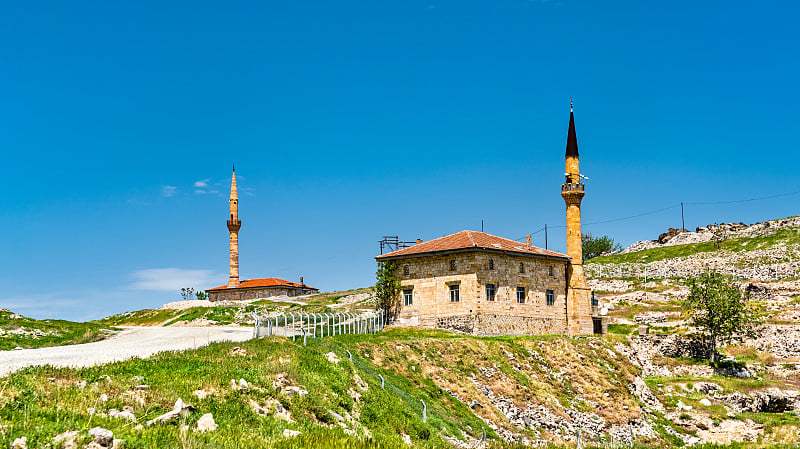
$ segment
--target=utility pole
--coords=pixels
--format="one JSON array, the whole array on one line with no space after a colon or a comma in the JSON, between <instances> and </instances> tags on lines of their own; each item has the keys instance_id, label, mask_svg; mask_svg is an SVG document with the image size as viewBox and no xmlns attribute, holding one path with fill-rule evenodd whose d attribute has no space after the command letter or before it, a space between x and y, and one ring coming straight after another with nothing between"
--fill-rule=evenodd
<instances>
[{"instance_id":1,"label":"utility pole","mask_svg":"<svg viewBox=\"0 0 800 449\"><path fill-rule=\"evenodd\" d=\"M545 249L548 249L548 237L547 224L545 224Z\"/></svg>"},{"instance_id":2,"label":"utility pole","mask_svg":"<svg viewBox=\"0 0 800 449\"><path fill-rule=\"evenodd\" d=\"M685 228L684 213L684 204L685 203L681 202L681 206L682 224L682 229L687 229Z\"/></svg>"},{"instance_id":3,"label":"utility pole","mask_svg":"<svg viewBox=\"0 0 800 449\"><path fill-rule=\"evenodd\" d=\"M484 232L484 221L482 218L481 223L481 232Z\"/></svg>"}]
</instances>

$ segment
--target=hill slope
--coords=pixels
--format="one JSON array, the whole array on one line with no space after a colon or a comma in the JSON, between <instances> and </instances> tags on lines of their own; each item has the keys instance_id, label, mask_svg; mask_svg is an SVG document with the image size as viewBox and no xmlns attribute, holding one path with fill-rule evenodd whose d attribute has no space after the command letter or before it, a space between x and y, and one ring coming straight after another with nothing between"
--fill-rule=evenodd
<instances>
[{"instance_id":1,"label":"hill slope","mask_svg":"<svg viewBox=\"0 0 800 449\"><path fill-rule=\"evenodd\" d=\"M114 332L108 325L97 323L85 323L62 320L38 320L22 316L5 309L0 309L0 350L9 350L17 348L34 348L69 344L86 343L102 339Z\"/></svg>"}]
</instances>

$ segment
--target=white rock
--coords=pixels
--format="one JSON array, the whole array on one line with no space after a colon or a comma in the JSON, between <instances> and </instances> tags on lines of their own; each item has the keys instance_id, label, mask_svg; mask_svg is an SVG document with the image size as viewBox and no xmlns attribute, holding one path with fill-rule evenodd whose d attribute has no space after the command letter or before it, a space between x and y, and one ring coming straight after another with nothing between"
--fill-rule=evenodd
<instances>
[{"instance_id":1,"label":"white rock","mask_svg":"<svg viewBox=\"0 0 800 449\"><path fill-rule=\"evenodd\" d=\"M197 422L197 430L202 433L209 431L213 431L217 429L217 425L215 422L211 413L207 413L202 416Z\"/></svg>"},{"instance_id":2,"label":"white rock","mask_svg":"<svg viewBox=\"0 0 800 449\"><path fill-rule=\"evenodd\" d=\"M103 393L105 394L101 394L100 399L101 402L106 402L108 401L108 397L107 394Z\"/></svg>"},{"instance_id":3,"label":"white rock","mask_svg":"<svg viewBox=\"0 0 800 449\"><path fill-rule=\"evenodd\" d=\"M297 436L301 434L301 433L302 432L293 430L287 429L286 428L283 432L283 436L287 438L289 438Z\"/></svg>"},{"instance_id":4,"label":"white rock","mask_svg":"<svg viewBox=\"0 0 800 449\"><path fill-rule=\"evenodd\" d=\"M125 419L136 423L136 418L131 407L126 407L121 411L114 409L109 410L108 414L110 418Z\"/></svg>"},{"instance_id":5,"label":"white rock","mask_svg":"<svg viewBox=\"0 0 800 449\"><path fill-rule=\"evenodd\" d=\"M192 405L184 403L180 397L176 402L173 410L157 417L147 422L147 425L169 422L174 420L181 416L186 416L190 413L195 409Z\"/></svg>"},{"instance_id":6,"label":"white rock","mask_svg":"<svg viewBox=\"0 0 800 449\"><path fill-rule=\"evenodd\" d=\"M709 399L705 398L704 398L699 401L702 405L706 406L711 406L711 402Z\"/></svg>"},{"instance_id":7,"label":"white rock","mask_svg":"<svg viewBox=\"0 0 800 449\"><path fill-rule=\"evenodd\" d=\"M100 427L91 428L88 433L94 437L93 441L98 444L105 447L110 445L113 441L113 432L107 429Z\"/></svg>"},{"instance_id":8,"label":"white rock","mask_svg":"<svg viewBox=\"0 0 800 449\"><path fill-rule=\"evenodd\" d=\"M341 361L340 360L337 355L333 352L328 352L330 353L325 354L326 359L330 362L336 364L337 364Z\"/></svg>"},{"instance_id":9,"label":"white rock","mask_svg":"<svg viewBox=\"0 0 800 449\"><path fill-rule=\"evenodd\" d=\"M13 449L27 449L27 437L21 437L17 438L12 442L11 447Z\"/></svg>"},{"instance_id":10,"label":"white rock","mask_svg":"<svg viewBox=\"0 0 800 449\"><path fill-rule=\"evenodd\" d=\"M56 435L53 439L53 445L62 449L76 449L75 439L77 438L79 433L76 431L67 431L63 433Z\"/></svg>"}]
</instances>

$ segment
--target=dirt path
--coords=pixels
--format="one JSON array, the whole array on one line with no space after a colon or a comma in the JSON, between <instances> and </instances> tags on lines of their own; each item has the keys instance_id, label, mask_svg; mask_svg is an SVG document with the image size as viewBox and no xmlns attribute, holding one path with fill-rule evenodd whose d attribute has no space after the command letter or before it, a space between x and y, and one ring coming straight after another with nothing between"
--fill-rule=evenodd
<instances>
[{"instance_id":1,"label":"dirt path","mask_svg":"<svg viewBox=\"0 0 800 449\"><path fill-rule=\"evenodd\" d=\"M192 349L219 341L245 341L253 337L253 329L249 327L124 327L122 331L107 339L97 342L85 344L7 351L0 351L0 377L28 366L48 364L58 366L84 367L124 360L135 357L145 358L159 352Z\"/></svg>"}]
</instances>

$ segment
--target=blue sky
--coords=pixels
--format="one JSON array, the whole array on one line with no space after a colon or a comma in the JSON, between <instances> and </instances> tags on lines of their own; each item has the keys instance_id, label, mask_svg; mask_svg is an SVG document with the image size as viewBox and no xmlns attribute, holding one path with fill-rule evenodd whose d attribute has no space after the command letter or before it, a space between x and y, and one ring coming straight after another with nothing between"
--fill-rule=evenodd
<instances>
[{"instance_id":1,"label":"blue sky","mask_svg":"<svg viewBox=\"0 0 800 449\"><path fill-rule=\"evenodd\" d=\"M680 202L715 202L762 197L799 191L798 113L800 69L797 2L486 1L188 2L4 2L0 8L0 136L3 166L0 186L0 305L31 316L89 319L177 300L180 286L207 288L227 281L227 199L231 164L236 163L240 192L242 278L276 276L333 291L372 284L380 235L430 239L484 224L487 232L516 239L550 225L549 248L564 251L564 205L560 195L570 96L574 98L582 170L588 177L583 219L588 224L669 208L636 218L584 226L584 231L610 235L624 244L654 238L668 227L680 227ZM687 228L723 221L750 222L798 214L799 194L758 201L685 207ZM535 245L544 245L542 232L534 236Z\"/></svg>"}]
</instances>

